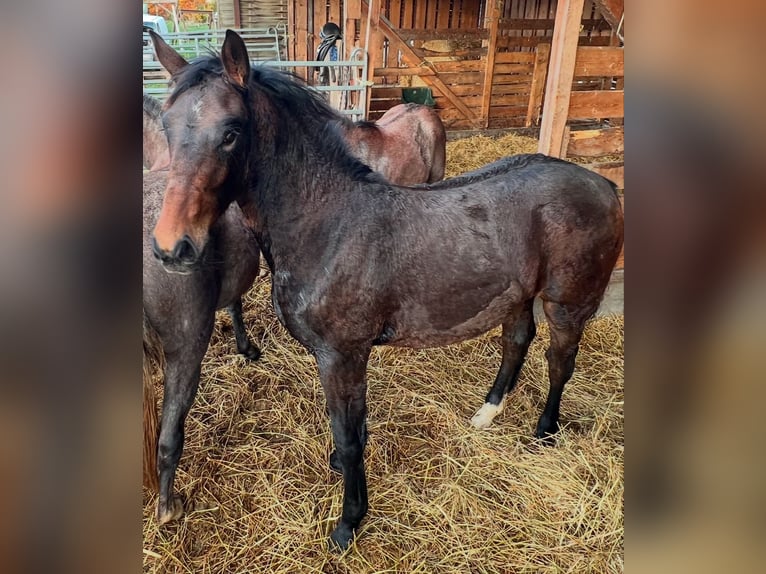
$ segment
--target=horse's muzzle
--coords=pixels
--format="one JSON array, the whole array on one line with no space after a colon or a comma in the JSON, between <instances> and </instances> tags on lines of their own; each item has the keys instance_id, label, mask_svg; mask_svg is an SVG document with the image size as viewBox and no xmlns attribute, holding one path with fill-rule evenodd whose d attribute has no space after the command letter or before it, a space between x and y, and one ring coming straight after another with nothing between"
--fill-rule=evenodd
<instances>
[{"instance_id":1,"label":"horse's muzzle","mask_svg":"<svg viewBox=\"0 0 766 574\"><path fill-rule=\"evenodd\" d=\"M160 261L167 270L182 272L187 271L194 267L199 262L200 256L200 252L187 234L182 239L177 242L172 252L161 249L157 243L155 238L152 236L152 251L156 259Z\"/></svg>"}]
</instances>

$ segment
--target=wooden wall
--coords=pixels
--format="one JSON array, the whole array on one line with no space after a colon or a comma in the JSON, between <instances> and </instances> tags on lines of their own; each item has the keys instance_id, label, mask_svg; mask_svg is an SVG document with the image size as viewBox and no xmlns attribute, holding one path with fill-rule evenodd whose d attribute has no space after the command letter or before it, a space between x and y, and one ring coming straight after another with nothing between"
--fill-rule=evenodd
<instances>
[{"instance_id":1,"label":"wooden wall","mask_svg":"<svg viewBox=\"0 0 766 574\"><path fill-rule=\"evenodd\" d=\"M401 87L430 86L438 111L448 129L517 127L535 124L540 113L549 46L552 38L557 0L500 0L495 7L493 0L288 0L289 57L297 60L314 59L320 39L318 33L327 21L338 23L343 30L346 49L365 43L368 4L380 6L378 33L371 33L368 49L372 67L369 79L372 83L368 118L374 120L393 105L401 102ZM609 46L615 43L612 27L601 14L593 0L585 0L579 42L580 46ZM607 81L600 77L597 82L580 82L574 89L601 87Z\"/></svg>"}]
</instances>

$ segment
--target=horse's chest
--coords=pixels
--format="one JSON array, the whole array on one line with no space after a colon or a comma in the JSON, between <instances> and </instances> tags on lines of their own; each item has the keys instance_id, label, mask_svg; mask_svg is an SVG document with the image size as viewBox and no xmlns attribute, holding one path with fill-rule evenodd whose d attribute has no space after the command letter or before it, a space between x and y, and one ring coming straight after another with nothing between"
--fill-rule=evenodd
<instances>
[{"instance_id":1,"label":"horse's chest","mask_svg":"<svg viewBox=\"0 0 766 574\"><path fill-rule=\"evenodd\" d=\"M297 282L290 273L283 271L276 271L272 278L272 300L276 315L280 321L297 340L306 345L313 345L313 331L309 325L308 318L310 314L312 296L308 287Z\"/></svg>"}]
</instances>

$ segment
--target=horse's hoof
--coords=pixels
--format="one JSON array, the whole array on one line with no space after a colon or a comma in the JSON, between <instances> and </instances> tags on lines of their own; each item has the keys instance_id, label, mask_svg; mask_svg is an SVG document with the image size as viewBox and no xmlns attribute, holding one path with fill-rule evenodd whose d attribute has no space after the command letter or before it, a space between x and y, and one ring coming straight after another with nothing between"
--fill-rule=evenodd
<instances>
[{"instance_id":1,"label":"horse's hoof","mask_svg":"<svg viewBox=\"0 0 766 574\"><path fill-rule=\"evenodd\" d=\"M503 409L503 402L497 405L492 404L487 402L481 407L471 419L471 425L478 429L484 429L490 427L494 419Z\"/></svg>"},{"instance_id":2,"label":"horse's hoof","mask_svg":"<svg viewBox=\"0 0 766 574\"><path fill-rule=\"evenodd\" d=\"M343 468L338 456L336 450L333 450L330 455L329 460L329 465L331 470L337 473L342 474L343 472Z\"/></svg>"},{"instance_id":3,"label":"horse's hoof","mask_svg":"<svg viewBox=\"0 0 766 574\"><path fill-rule=\"evenodd\" d=\"M248 359L254 362L260 358L262 354L260 350L257 346L251 344L245 349L239 352Z\"/></svg>"},{"instance_id":4,"label":"horse's hoof","mask_svg":"<svg viewBox=\"0 0 766 574\"><path fill-rule=\"evenodd\" d=\"M535 433L535 438L539 439L543 445L550 446L555 445L555 436L560 430L558 422L548 423L541 420L538 424Z\"/></svg>"},{"instance_id":5,"label":"horse's hoof","mask_svg":"<svg viewBox=\"0 0 766 574\"><path fill-rule=\"evenodd\" d=\"M354 536L352 529L340 523L339 523L333 531L330 537L329 546L331 550L343 552L343 551L347 550Z\"/></svg>"},{"instance_id":6,"label":"horse's hoof","mask_svg":"<svg viewBox=\"0 0 766 574\"><path fill-rule=\"evenodd\" d=\"M158 503L157 512L157 521L160 526L179 519L183 516L184 510L182 500L177 496L173 496L167 508L162 508Z\"/></svg>"}]
</instances>

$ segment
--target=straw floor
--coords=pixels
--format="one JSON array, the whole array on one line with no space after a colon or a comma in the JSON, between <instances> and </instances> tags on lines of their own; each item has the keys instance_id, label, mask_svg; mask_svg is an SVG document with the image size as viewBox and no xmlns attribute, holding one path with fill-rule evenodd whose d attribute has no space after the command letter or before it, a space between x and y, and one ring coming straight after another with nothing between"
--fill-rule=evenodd
<instances>
[{"instance_id":1,"label":"straw floor","mask_svg":"<svg viewBox=\"0 0 766 574\"><path fill-rule=\"evenodd\" d=\"M255 364L236 354L228 315L221 313L203 368L201 388L187 422L185 449L175 487L184 499L187 513L179 522L158 528L154 519L155 495L144 492L143 555L145 572L197 572L340 573L623 572L623 317L599 318L588 324L574 374L563 395L561 419L565 427L553 448L540 445L531 436L547 395L545 351L549 330L541 323L517 386L491 428L479 432L467 423L482 402L500 363L499 329L461 345L419 351L383 347L373 350L368 371L369 440L366 455L370 510L353 547L342 556L327 551L326 539L341 512L342 480L327 467L332 441L314 361L282 328L271 309L267 278L258 280L245 300L246 320L252 336L265 355ZM450 167L457 161L454 146L466 140L449 143ZM496 158L482 155L479 166ZM533 150L516 148L501 155Z\"/></svg>"}]
</instances>

